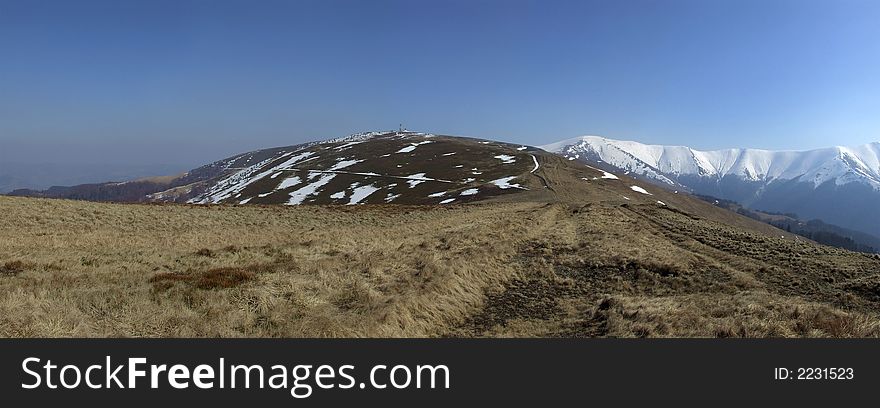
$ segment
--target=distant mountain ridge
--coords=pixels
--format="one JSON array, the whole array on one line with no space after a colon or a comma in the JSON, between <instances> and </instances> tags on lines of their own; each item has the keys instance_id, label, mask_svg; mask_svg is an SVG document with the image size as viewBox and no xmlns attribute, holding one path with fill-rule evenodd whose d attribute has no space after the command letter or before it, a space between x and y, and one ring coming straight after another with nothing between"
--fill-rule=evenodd
<instances>
[{"instance_id":1,"label":"distant mountain ridge","mask_svg":"<svg viewBox=\"0 0 880 408\"><path fill-rule=\"evenodd\" d=\"M49 189L53 187L79 185L88 183L99 184L110 181L120 182L165 175L182 173L192 167L182 164L169 164L157 163L153 164L83 163L54 163L19 161L8 161L0 160L0 195L16 190L25 190L36 191Z\"/></svg>"},{"instance_id":2,"label":"distant mountain ridge","mask_svg":"<svg viewBox=\"0 0 880 408\"><path fill-rule=\"evenodd\" d=\"M872 143L855 147L836 147L803 151L776 151L753 149L728 149L709 151L702 151L683 146L649 145L631 141L621 141L595 136L584 136L542 146L544 150L576 158L580 155L595 155L605 162L635 172L641 171L640 164L658 172L655 179L671 184L675 183L673 176L690 175L721 178L731 175L751 181L797 180L812 183L817 186L832 180L839 185L855 182L863 182L880 190L880 143ZM649 172L645 172L645 176L654 176Z\"/></svg>"},{"instance_id":3,"label":"distant mountain ridge","mask_svg":"<svg viewBox=\"0 0 880 408\"><path fill-rule=\"evenodd\" d=\"M749 208L771 211L792 212L876 235L880 234L880 217L876 214L880 204L880 142L853 147L835 147L803 151L773 151L753 149L729 149L710 151L702 151L683 146L648 145L632 141L622 141L595 136L584 136L541 146L545 150L562 155L570 160L579 160L667 186L739 202Z\"/></svg>"}]
</instances>

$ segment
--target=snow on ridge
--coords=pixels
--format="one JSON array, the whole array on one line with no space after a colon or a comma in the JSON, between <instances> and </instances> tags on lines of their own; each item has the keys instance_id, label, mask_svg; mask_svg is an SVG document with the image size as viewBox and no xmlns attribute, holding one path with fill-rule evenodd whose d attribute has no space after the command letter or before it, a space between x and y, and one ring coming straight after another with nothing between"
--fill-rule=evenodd
<instances>
[{"instance_id":1,"label":"snow on ridge","mask_svg":"<svg viewBox=\"0 0 880 408\"><path fill-rule=\"evenodd\" d=\"M433 141L429 140L424 140L426 141L416 142L411 142L409 145L402 148L395 152L396 153L409 153L413 151L419 146L425 144L433 143Z\"/></svg>"},{"instance_id":2,"label":"snow on ridge","mask_svg":"<svg viewBox=\"0 0 880 408\"><path fill-rule=\"evenodd\" d=\"M702 151L683 146L648 145L632 141L621 141L595 136L583 136L541 146L545 150L564 155L570 158L576 155L585 154L619 168L673 185L677 184L664 175L691 175L703 177L721 178L730 175L757 182L798 179L811 182L817 185L833 180L839 184L855 181L867 182L880 190L880 144L875 143L854 147L836 147L803 151L775 151L756 149L729 149Z\"/></svg>"},{"instance_id":3,"label":"snow on ridge","mask_svg":"<svg viewBox=\"0 0 880 408\"><path fill-rule=\"evenodd\" d=\"M351 134L347 136L316 141L308 142L301 146L305 148L317 145L342 143L343 144L334 148L340 150L368 141L373 138L385 135L412 136L421 136L427 138L435 136L433 134L420 132L408 131L399 132L398 130L387 130L383 131L370 131Z\"/></svg>"},{"instance_id":4,"label":"snow on ridge","mask_svg":"<svg viewBox=\"0 0 880 408\"><path fill-rule=\"evenodd\" d=\"M308 143L307 146L310 146L318 144L327 144L342 143L347 144L351 143L351 145L356 144L351 142L358 142L356 143L364 142L377 136L390 133L394 133L394 131L371 131L367 132L355 133L347 136ZM336 147L340 150L343 146Z\"/></svg>"}]
</instances>

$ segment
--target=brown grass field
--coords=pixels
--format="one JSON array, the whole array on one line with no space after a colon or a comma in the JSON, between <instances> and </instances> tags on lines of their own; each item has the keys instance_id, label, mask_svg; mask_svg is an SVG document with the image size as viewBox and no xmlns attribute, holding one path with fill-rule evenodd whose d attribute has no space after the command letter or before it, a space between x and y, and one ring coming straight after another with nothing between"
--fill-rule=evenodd
<instances>
[{"instance_id":1,"label":"brown grass field","mask_svg":"<svg viewBox=\"0 0 880 408\"><path fill-rule=\"evenodd\" d=\"M880 335L880 258L800 241L763 226L753 230L727 225L746 221L735 217L727 224L714 220L726 213L698 210L699 204L664 196L671 206L623 200L499 202L453 206L213 206L108 204L0 196L0 336L9 337L525 337L872 337Z\"/></svg>"}]
</instances>

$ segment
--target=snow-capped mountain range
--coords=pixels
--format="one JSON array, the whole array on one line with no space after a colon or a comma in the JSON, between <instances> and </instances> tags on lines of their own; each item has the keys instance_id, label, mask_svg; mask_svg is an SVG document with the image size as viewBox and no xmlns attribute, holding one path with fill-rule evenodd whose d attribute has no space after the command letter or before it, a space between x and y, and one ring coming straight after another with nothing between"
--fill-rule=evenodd
<instances>
[{"instance_id":1,"label":"snow-capped mountain range","mask_svg":"<svg viewBox=\"0 0 880 408\"><path fill-rule=\"evenodd\" d=\"M669 184L675 184L675 176L689 175L702 177L721 178L731 175L750 181L769 182L777 180L797 180L809 182L816 186L831 181L838 185L860 181L880 190L880 142L854 147L836 147L805 151L775 151L752 149L729 149L709 151L702 151L683 146L649 145L631 141L619 141L596 136L584 136L542 146L544 150L563 155L571 159L577 159L581 157L596 158L615 167Z\"/></svg>"},{"instance_id":2,"label":"snow-capped mountain range","mask_svg":"<svg viewBox=\"0 0 880 408\"><path fill-rule=\"evenodd\" d=\"M737 201L749 207L763 210L796 213L803 217L817 218L874 234L880 233L880 217L876 214L880 205L880 142L854 147L835 147L804 151L773 151L753 149L733 149L702 151L683 146L648 145L632 141L621 141L595 136L584 136L540 146L545 150L565 156L570 160L578 160L595 164L606 169L649 180L662 185Z\"/></svg>"}]
</instances>

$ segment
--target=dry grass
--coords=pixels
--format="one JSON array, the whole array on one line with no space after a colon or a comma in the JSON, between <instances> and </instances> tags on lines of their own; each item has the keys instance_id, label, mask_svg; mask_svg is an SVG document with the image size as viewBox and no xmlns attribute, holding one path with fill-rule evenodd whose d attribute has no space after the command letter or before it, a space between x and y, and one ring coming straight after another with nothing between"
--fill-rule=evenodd
<instances>
[{"instance_id":1,"label":"dry grass","mask_svg":"<svg viewBox=\"0 0 880 408\"><path fill-rule=\"evenodd\" d=\"M0 198L0 265L5 265L0 282L0 336L435 336L446 332L481 305L485 288L501 287L517 270L510 262L519 244L541 233L522 218L534 208L531 204L460 208L384 207L337 208L120 205L37 199Z\"/></svg>"},{"instance_id":2,"label":"dry grass","mask_svg":"<svg viewBox=\"0 0 880 408\"><path fill-rule=\"evenodd\" d=\"M849 313L824 305L763 293L745 292L734 294L693 295L654 298L632 297L609 297L602 300L596 308L592 316L595 322L602 325L608 336L623 337L853 337L880 337L880 321L860 313Z\"/></svg>"},{"instance_id":3,"label":"dry grass","mask_svg":"<svg viewBox=\"0 0 880 408\"><path fill-rule=\"evenodd\" d=\"M524 272L502 290L488 293L486 306L467 320L453 335L462 336L675 337L880 337L880 262L874 257L796 240L735 229L686 213L648 205L592 205L574 209L558 222L575 226L577 233L563 237L543 237L529 242L519 253Z\"/></svg>"},{"instance_id":4,"label":"dry grass","mask_svg":"<svg viewBox=\"0 0 880 408\"><path fill-rule=\"evenodd\" d=\"M880 335L876 311L880 305L880 261L873 257L739 230L655 205L506 203L445 207L368 206L348 207L303 207L127 205L0 197L0 337L118 336L181 337L535 336L710 337L770 336L859 337Z\"/></svg>"},{"instance_id":5,"label":"dry grass","mask_svg":"<svg viewBox=\"0 0 880 408\"><path fill-rule=\"evenodd\" d=\"M198 289L216 289L236 287L255 279L255 274L250 268L232 267L221 267L198 272L176 273L161 273L156 275L149 279L149 282L154 284L154 288L158 290L166 290L173 286L174 282L184 282Z\"/></svg>"}]
</instances>

